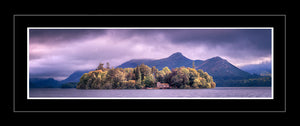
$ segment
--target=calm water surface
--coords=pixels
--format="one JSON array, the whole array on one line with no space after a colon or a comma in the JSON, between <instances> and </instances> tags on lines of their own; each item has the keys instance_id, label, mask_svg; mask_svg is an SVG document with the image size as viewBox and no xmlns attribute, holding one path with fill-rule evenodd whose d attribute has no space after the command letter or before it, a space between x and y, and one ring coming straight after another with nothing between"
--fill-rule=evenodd
<instances>
[{"instance_id":1,"label":"calm water surface","mask_svg":"<svg viewBox=\"0 0 300 126\"><path fill-rule=\"evenodd\" d=\"M127 89L103 90L93 89L87 90L71 88L72 89L54 88L33 88L29 90L29 97L32 98L101 98L157 98L212 98L272 98L272 87L217 87L212 89L157 89L153 90L141 89Z\"/></svg>"}]
</instances>

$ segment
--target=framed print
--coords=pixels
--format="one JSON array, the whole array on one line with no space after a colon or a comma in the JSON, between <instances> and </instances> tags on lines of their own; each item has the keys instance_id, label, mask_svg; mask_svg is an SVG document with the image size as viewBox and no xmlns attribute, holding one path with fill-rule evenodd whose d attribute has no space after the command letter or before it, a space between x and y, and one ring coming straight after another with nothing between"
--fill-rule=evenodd
<instances>
[{"instance_id":1,"label":"framed print","mask_svg":"<svg viewBox=\"0 0 300 126\"><path fill-rule=\"evenodd\" d=\"M14 112L137 112L285 112L286 105L285 54L285 15L14 15Z\"/></svg>"},{"instance_id":2,"label":"framed print","mask_svg":"<svg viewBox=\"0 0 300 126\"><path fill-rule=\"evenodd\" d=\"M28 76L27 91L28 99L273 99L272 64L273 59L272 52L273 28L259 27L244 28L240 27L236 28L211 28L189 27L171 28L156 27L146 28L140 27L98 28L70 27L66 28L58 27L45 28L37 27L27 28L28 40ZM196 57L209 57L204 60ZM186 57L195 56L191 59ZM86 39L85 36L91 36Z\"/></svg>"}]
</instances>

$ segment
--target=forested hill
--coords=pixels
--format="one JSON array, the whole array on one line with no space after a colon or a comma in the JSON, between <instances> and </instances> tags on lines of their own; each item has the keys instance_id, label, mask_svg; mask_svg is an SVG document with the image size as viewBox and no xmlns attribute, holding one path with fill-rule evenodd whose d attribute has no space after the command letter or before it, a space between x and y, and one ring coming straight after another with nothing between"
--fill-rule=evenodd
<instances>
[{"instance_id":1,"label":"forested hill","mask_svg":"<svg viewBox=\"0 0 300 126\"><path fill-rule=\"evenodd\" d=\"M173 54L168 57L156 60L152 59L133 59L126 62L116 67L117 68L121 68L125 69L132 68L132 69L143 64L151 68L154 67L159 71L166 67L171 70L182 67L189 68L193 68L197 70L201 69L212 77L217 85L218 86L271 86L271 76L270 78L271 73L265 74L266 76L262 76L248 73L240 69L232 64L226 60L222 58L217 56L206 60L192 60L186 57L182 53L178 52ZM30 78L30 87L37 87L41 88L46 87L60 87L64 84L69 83L69 87L73 87L74 83L78 83L84 74L94 70L84 70L82 71L76 71L72 74L66 79L61 81L57 81L51 78L47 79L34 79Z\"/></svg>"},{"instance_id":2,"label":"forested hill","mask_svg":"<svg viewBox=\"0 0 300 126\"><path fill-rule=\"evenodd\" d=\"M77 89L133 89L156 88L161 88L157 86L158 82L168 85L168 88L177 89L182 89L211 88L215 88L216 84L213 79L208 73L201 70L201 69L197 70L193 68L180 67L172 69L172 71L167 67L165 67L161 70L159 70L154 66L150 68L150 67L144 64L138 65L134 68L104 68L101 62L98 67L95 71L90 71L89 73L85 73L80 79L80 81L77 85Z\"/></svg>"},{"instance_id":3,"label":"forested hill","mask_svg":"<svg viewBox=\"0 0 300 126\"><path fill-rule=\"evenodd\" d=\"M214 77L214 78L219 79L225 79L229 78L240 79L248 78L252 76L251 74L240 69L228 62L228 61L217 56L203 61L204 60L193 60L189 59L179 52L177 52L166 58L156 60L144 59L136 59L128 61L124 63L117 67L118 68L133 68L143 63L148 66L151 67L155 66L158 70L160 70L165 67L167 67L170 69L172 69L183 66L192 68L194 64L196 69L201 69Z\"/></svg>"},{"instance_id":4,"label":"forested hill","mask_svg":"<svg viewBox=\"0 0 300 126\"><path fill-rule=\"evenodd\" d=\"M148 59L134 59L126 62L116 67L119 68L133 68L137 66L137 65L141 65L143 63L148 66L151 67L155 66L158 70L162 70L166 66L171 69L183 66L192 68L193 60L191 60L182 55L182 53L178 52L177 52L166 58L156 60ZM198 60L196 61L195 62L195 66L201 65L200 64L204 61Z\"/></svg>"},{"instance_id":5,"label":"forested hill","mask_svg":"<svg viewBox=\"0 0 300 126\"><path fill-rule=\"evenodd\" d=\"M271 86L271 77L269 76L262 76L254 74L251 74L235 66L226 60L218 56L210 58L206 60L192 60L186 57L181 53L177 52L166 58L156 60L148 59L136 59L128 61L117 67L122 68L130 67L133 68L143 63L148 66L151 67L155 66L156 68L160 70L164 68L165 67L169 67L167 68L172 69L183 66L193 68L193 64L194 65L196 70L201 69L205 72L212 76L214 80L217 84L217 86L251 86Z\"/></svg>"}]
</instances>

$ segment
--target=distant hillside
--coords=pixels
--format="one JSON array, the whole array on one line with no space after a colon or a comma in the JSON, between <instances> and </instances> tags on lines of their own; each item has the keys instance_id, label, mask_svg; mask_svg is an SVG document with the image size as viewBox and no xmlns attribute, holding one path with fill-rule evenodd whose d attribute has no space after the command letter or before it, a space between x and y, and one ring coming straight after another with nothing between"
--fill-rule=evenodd
<instances>
[{"instance_id":1,"label":"distant hillside","mask_svg":"<svg viewBox=\"0 0 300 126\"><path fill-rule=\"evenodd\" d=\"M192 67L193 60L191 60L182 55L182 53L178 52L177 52L166 58L156 60L148 59L136 59L128 61L116 67L119 68L126 68L131 67L129 68L134 68L138 65L142 64L143 63L148 66L150 67L154 66L158 69L161 70L166 66L170 68L170 69L183 66L188 67ZM199 65L204 61L199 60L195 60L195 66L198 65Z\"/></svg>"},{"instance_id":2,"label":"distant hillside","mask_svg":"<svg viewBox=\"0 0 300 126\"><path fill-rule=\"evenodd\" d=\"M55 80L52 78L46 78L48 79L40 78L30 78L29 81L29 87L32 88L59 88L61 87L61 83L59 81Z\"/></svg>"},{"instance_id":3,"label":"distant hillside","mask_svg":"<svg viewBox=\"0 0 300 126\"><path fill-rule=\"evenodd\" d=\"M80 71L76 71L72 73L69 77L64 80L60 81L60 83L65 84L63 83L75 82L79 82L81 77L84 73L87 73L92 70L82 70Z\"/></svg>"},{"instance_id":4,"label":"distant hillside","mask_svg":"<svg viewBox=\"0 0 300 126\"><path fill-rule=\"evenodd\" d=\"M258 64L254 64L246 65L239 68L241 69L248 72L252 74L258 74L256 75L266 76L271 74L271 68L272 70L271 63L272 62L266 62Z\"/></svg>"},{"instance_id":5,"label":"distant hillside","mask_svg":"<svg viewBox=\"0 0 300 126\"><path fill-rule=\"evenodd\" d=\"M236 67L230 63L226 60L225 60L220 57L215 57L208 59L204 61L200 60L194 60L189 59L182 55L182 53L178 52L177 52L166 58L156 60L152 60L148 59L148 60L143 59L139 60L138 59L132 60L129 61L124 63L117 67L124 68L130 67L133 68L143 63L151 67L154 66L158 69L160 70L166 66L171 69L178 67L184 66L187 67L193 67L193 61L194 61L196 70L197 69L201 69L211 75L216 79L222 79L235 78L233 79L239 78L239 79L243 78L247 78L251 76L252 75Z\"/></svg>"},{"instance_id":6,"label":"distant hillside","mask_svg":"<svg viewBox=\"0 0 300 126\"><path fill-rule=\"evenodd\" d=\"M203 62L203 63L198 66L196 66L196 69L201 69L206 72L207 72L215 78L213 79L242 79L251 77L252 75L247 72L244 71L238 68L230 63L226 60L221 58L222 57L215 57L208 59Z\"/></svg>"},{"instance_id":7,"label":"distant hillside","mask_svg":"<svg viewBox=\"0 0 300 126\"><path fill-rule=\"evenodd\" d=\"M228 86L271 86L271 81L270 83L271 78L265 78L258 75L253 74L243 70L235 66L226 60L218 56L202 61L204 60L194 60L189 59L182 55L182 53L178 52L177 52L166 58L156 60L146 59L139 59L131 60L122 64L117 67L124 68L129 67L133 68L143 63L151 67L154 66L160 70L166 66L171 69L175 69L174 68L183 66L188 67L193 67L193 61L194 61L195 67L197 69L201 69L206 72L213 77L213 78L217 85L217 87Z\"/></svg>"},{"instance_id":8,"label":"distant hillside","mask_svg":"<svg viewBox=\"0 0 300 126\"><path fill-rule=\"evenodd\" d=\"M52 78L30 78L29 80L29 84L30 88L60 88L65 84L71 84L73 82L79 82L80 79L83 74L88 72L92 70L84 70L82 71L76 71L72 73L69 77L64 80L60 81L58 81Z\"/></svg>"},{"instance_id":9,"label":"distant hillside","mask_svg":"<svg viewBox=\"0 0 300 126\"><path fill-rule=\"evenodd\" d=\"M155 66L158 70L162 70L164 67L168 67L171 70L175 68L183 66L192 68L194 63L195 69L201 69L205 72L212 76L217 86L271 86L271 81L270 83L271 78L266 78L258 75L254 75L251 73L256 73L255 70L261 70L258 72L267 71L268 73L268 69L261 69L264 68L270 68L270 65L266 64L258 65L252 65L241 67L241 69L235 66L226 60L219 57L215 57L205 60L193 60L189 59L179 52L177 52L168 57L156 60L152 59L133 59L126 62L116 67L117 68L134 68L138 65L144 64L150 67ZM47 79L30 79L30 87L61 87L62 84L73 82L79 82L81 77L85 73L93 70L83 70L81 71L76 71L67 78L61 81L57 81L51 78Z\"/></svg>"}]
</instances>

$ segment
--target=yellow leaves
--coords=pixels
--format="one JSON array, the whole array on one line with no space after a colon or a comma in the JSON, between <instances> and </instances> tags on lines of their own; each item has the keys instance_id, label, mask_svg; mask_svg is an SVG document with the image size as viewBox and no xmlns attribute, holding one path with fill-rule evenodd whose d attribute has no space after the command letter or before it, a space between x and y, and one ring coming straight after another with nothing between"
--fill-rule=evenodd
<instances>
[{"instance_id":1,"label":"yellow leaves","mask_svg":"<svg viewBox=\"0 0 300 126\"><path fill-rule=\"evenodd\" d=\"M135 83L135 80L130 80L127 82L132 83L136 84Z\"/></svg>"},{"instance_id":2,"label":"yellow leaves","mask_svg":"<svg viewBox=\"0 0 300 126\"><path fill-rule=\"evenodd\" d=\"M168 74L171 73L170 69L168 67L164 67L162 70L162 71L164 74Z\"/></svg>"},{"instance_id":3,"label":"yellow leaves","mask_svg":"<svg viewBox=\"0 0 300 126\"><path fill-rule=\"evenodd\" d=\"M138 66L135 68L127 68L103 69L99 69L86 73L81 77L79 85L76 87L81 88L87 88L110 89L138 89L146 87L155 87L156 82L168 83L172 86L176 88L213 88L217 85L213 82L213 78L206 72L201 69L197 70L193 68L185 67L176 68L171 71L168 67L164 67L163 69L159 71L154 67L150 68L148 65L143 64Z\"/></svg>"}]
</instances>

